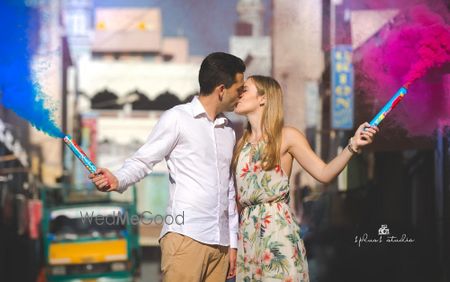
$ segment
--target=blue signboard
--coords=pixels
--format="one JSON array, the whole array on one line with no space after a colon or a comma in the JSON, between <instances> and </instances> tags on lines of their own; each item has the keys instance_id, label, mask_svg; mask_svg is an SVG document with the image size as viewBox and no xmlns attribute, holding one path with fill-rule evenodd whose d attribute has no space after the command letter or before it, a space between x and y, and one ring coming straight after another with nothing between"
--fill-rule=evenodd
<instances>
[{"instance_id":1,"label":"blue signboard","mask_svg":"<svg viewBox=\"0 0 450 282\"><path fill-rule=\"evenodd\" d=\"M353 129L353 116L354 94L353 88L354 82L354 72L352 62L352 49L351 45L337 45L333 48L331 57L332 77L332 84L331 115L332 123L331 125L333 129Z\"/></svg>"}]
</instances>

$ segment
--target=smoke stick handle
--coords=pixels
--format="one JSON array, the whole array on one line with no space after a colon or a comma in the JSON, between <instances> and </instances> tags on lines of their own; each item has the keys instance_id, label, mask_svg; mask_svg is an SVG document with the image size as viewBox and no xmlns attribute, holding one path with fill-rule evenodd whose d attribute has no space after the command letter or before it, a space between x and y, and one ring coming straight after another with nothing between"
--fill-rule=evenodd
<instances>
[{"instance_id":1,"label":"smoke stick handle","mask_svg":"<svg viewBox=\"0 0 450 282\"><path fill-rule=\"evenodd\" d=\"M75 141L73 141L71 137L67 135L67 136L64 137L64 141L66 144L71 150L75 155L83 164L88 170L91 173L95 173L97 169L93 162L88 158L81 148L77 145Z\"/></svg>"},{"instance_id":2,"label":"smoke stick handle","mask_svg":"<svg viewBox=\"0 0 450 282\"><path fill-rule=\"evenodd\" d=\"M407 90L406 86L402 86L384 106L378 113L370 122L371 127L372 126L378 126L381 122L389 113L392 109L396 107L398 103L402 100L407 93L408 90Z\"/></svg>"}]
</instances>

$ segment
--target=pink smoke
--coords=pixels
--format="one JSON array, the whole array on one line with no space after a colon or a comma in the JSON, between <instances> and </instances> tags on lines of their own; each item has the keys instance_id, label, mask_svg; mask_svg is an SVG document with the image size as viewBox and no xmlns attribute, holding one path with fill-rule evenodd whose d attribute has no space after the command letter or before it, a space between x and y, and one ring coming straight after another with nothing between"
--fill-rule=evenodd
<instances>
[{"instance_id":1,"label":"pink smoke","mask_svg":"<svg viewBox=\"0 0 450 282\"><path fill-rule=\"evenodd\" d=\"M426 9L424 6L419 6L411 11L412 17L419 20L424 25L421 29L421 39L418 44L418 60L413 65L407 75L405 80L408 85L425 75L428 70L433 67L440 67L445 63L450 61L450 26L447 25L442 18Z\"/></svg>"},{"instance_id":2,"label":"pink smoke","mask_svg":"<svg viewBox=\"0 0 450 282\"><path fill-rule=\"evenodd\" d=\"M433 134L439 120L449 118L450 114L450 93L446 93L445 82L442 77L449 70L444 70L450 62L450 27L445 20L448 16L447 10L444 17L432 11L424 5L420 5L403 12L387 27L361 49L361 60L357 65L364 74L365 79L360 82L360 86L379 103L374 110L375 114L393 94L403 85L409 88L409 94L388 118L407 130L409 134L413 136Z\"/></svg>"}]
</instances>

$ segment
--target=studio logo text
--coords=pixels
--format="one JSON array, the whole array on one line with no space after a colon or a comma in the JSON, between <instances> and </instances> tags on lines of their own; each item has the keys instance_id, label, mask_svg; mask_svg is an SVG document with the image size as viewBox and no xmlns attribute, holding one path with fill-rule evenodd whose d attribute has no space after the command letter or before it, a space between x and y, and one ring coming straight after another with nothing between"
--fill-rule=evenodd
<instances>
[{"instance_id":1,"label":"studio logo text","mask_svg":"<svg viewBox=\"0 0 450 282\"><path fill-rule=\"evenodd\" d=\"M371 236L367 233L360 235L355 236L354 243L359 247L366 245L371 245L392 244L410 244L415 242L415 240L404 233L399 235L397 234L393 235L386 224L383 224L378 230L378 236Z\"/></svg>"}]
</instances>

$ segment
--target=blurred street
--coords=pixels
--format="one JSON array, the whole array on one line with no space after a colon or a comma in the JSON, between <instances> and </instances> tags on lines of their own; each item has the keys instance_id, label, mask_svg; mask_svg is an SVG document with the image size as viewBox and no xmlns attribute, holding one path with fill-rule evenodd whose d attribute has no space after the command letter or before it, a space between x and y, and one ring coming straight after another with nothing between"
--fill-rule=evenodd
<instances>
[{"instance_id":1,"label":"blurred street","mask_svg":"<svg viewBox=\"0 0 450 282\"><path fill-rule=\"evenodd\" d=\"M31 0L17 1L33 23L26 32L33 52L28 59L33 82L45 96L35 100L52 110L54 121L64 135L71 136L94 164L115 171L143 144L165 110L190 101L199 93L198 73L202 60L211 52L226 52L240 57L247 66L245 77L256 74L274 77L284 89L284 124L295 127L302 132L317 155L327 162L344 150L359 125L371 120L405 82L410 66L430 50L411 56L417 50L406 44L393 45L394 39L418 42L420 38L413 28L421 29L423 22L438 22L450 31L450 3L439 0L382 1L368 0L245 0L221 1L193 0ZM450 282L450 61L444 61L429 67L423 75L407 85L409 93L383 122L373 144L354 156L336 180L326 185L320 183L298 165L294 165L290 181L290 204L305 244L311 282L409 281ZM60 138L38 131L3 99L10 88L16 98L21 87L11 86L16 69L4 66L8 56L0 54L0 226L0 282L75 281L122 281L161 282L161 252L158 241L163 223L183 218L169 218L166 209L169 198L169 172L165 160L155 166L152 173L122 194L98 192L87 176L89 172ZM226 114L233 124L238 141L247 123L246 118L231 112ZM1 0L0 9L14 1Z\"/></svg>"}]
</instances>

